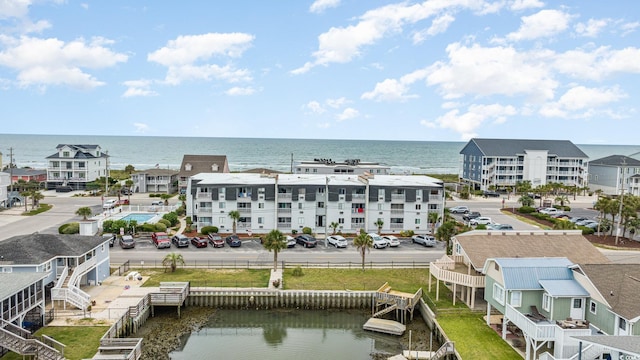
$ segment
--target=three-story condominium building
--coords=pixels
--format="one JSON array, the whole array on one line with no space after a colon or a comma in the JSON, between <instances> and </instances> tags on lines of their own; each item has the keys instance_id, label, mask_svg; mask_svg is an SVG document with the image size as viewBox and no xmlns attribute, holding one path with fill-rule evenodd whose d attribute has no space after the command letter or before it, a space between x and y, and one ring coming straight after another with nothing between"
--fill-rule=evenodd
<instances>
[{"instance_id":1,"label":"three-story condominium building","mask_svg":"<svg viewBox=\"0 0 640 360\"><path fill-rule=\"evenodd\" d=\"M287 233L293 230L300 231L305 227L310 227L314 233L326 234L333 231L332 223L337 225L334 230L352 233L360 230L377 231L377 226L373 224L379 219L383 222L382 232L398 232L402 230L412 230L418 233L426 233L432 230L427 220L429 211L442 215L444 206L444 189L442 181L428 176L370 175L320 175L284 174L270 175L243 173L202 173L190 177L187 195L187 212L199 229L205 226L217 226L221 232L231 232L233 221L228 215L230 211L238 211L240 215L237 225L237 232L251 231L255 233L267 233L274 229Z\"/></svg>"},{"instance_id":2,"label":"three-story condominium building","mask_svg":"<svg viewBox=\"0 0 640 360\"><path fill-rule=\"evenodd\" d=\"M349 159L342 161L335 161L331 159L323 158L316 158L311 161L301 161L295 164L292 173L303 174L352 174L359 175L367 173L375 175L390 175L390 167L376 162L365 162L358 159Z\"/></svg>"},{"instance_id":3,"label":"three-story condominium building","mask_svg":"<svg viewBox=\"0 0 640 360\"><path fill-rule=\"evenodd\" d=\"M87 184L99 178L108 176L108 155L102 151L99 145L82 145L60 144L56 146L56 153L47 157L47 189L54 189L59 186L68 186L75 190L85 190Z\"/></svg>"},{"instance_id":4,"label":"three-story condominium building","mask_svg":"<svg viewBox=\"0 0 640 360\"><path fill-rule=\"evenodd\" d=\"M485 139L475 138L470 140L460 152L462 156L462 168L461 179L475 189L480 190L498 189L515 186L519 182L529 181L533 187L541 186L550 183L559 183L569 186L583 187L587 184L588 156L569 140L532 140L510 139Z\"/></svg>"}]
</instances>

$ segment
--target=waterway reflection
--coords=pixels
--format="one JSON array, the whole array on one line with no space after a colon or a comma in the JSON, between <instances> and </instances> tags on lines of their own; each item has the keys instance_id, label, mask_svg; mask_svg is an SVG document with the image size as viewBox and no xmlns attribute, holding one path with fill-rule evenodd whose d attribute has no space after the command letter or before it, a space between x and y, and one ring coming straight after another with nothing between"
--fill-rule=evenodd
<instances>
[{"instance_id":1,"label":"waterway reflection","mask_svg":"<svg viewBox=\"0 0 640 360\"><path fill-rule=\"evenodd\" d=\"M368 314L355 311L303 311L299 310L289 311L284 310L266 311L238 310L222 310L217 312L201 330L190 334L180 349L171 353L170 358L175 360L224 359L286 359L301 358L305 360L326 359L372 359L377 354L396 355L402 350L398 337L362 331L362 326L368 318Z\"/></svg>"}]
</instances>

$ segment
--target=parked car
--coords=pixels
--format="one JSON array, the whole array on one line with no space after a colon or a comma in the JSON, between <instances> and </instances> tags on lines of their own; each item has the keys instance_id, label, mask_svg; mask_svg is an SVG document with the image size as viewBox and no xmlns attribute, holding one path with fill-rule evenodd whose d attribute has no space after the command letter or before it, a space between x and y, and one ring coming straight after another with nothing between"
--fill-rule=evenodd
<instances>
[{"instance_id":1,"label":"parked car","mask_svg":"<svg viewBox=\"0 0 640 360\"><path fill-rule=\"evenodd\" d=\"M119 244L122 249L126 249L135 248L135 242L134 238L130 235L124 235L119 238Z\"/></svg>"},{"instance_id":2,"label":"parked car","mask_svg":"<svg viewBox=\"0 0 640 360\"><path fill-rule=\"evenodd\" d=\"M208 239L199 237L192 237L190 241L192 245L196 247L197 248L206 248L208 243Z\"/></svg>"},{"instance_id":3,"label":"parked car","mask_svg":"<svg viewBox=\"0 0 640 360\"><path fill-rule=\"evenodd\" d=\"M589 223L593 222L597 222L596 221L591 219L585 218L586 219L576 221L575 224L578 226L584 226Z\"/></svg>"},{"instance_id":4,"label":"parked car","mask_svg":"<svg viewBox=\"0 0 640 360\"><path fill-rule=\"evenodd\" d=\"M466 206L456 206L449 209L449 212L453 214L457 214L460 213L465 214L470 212L470 209Z\"/></svg>"},{"instance_id":5,"label":"parked car","mask_svg":"<svg viewBox=\"0 0 640 360\"><path fill-rule=\"evenodd\" d=\"M179 248L184 247L188 247L189 245L189 238L182 234L177 234L172 237L171 241L175 246Z\"/></svg>"},{"instance_id":6,"label":"parked car","mask_svg":"<svg viewBox=\"0 0 640 360\"><path fill-rule=\"evenodd\" d=\"M562 214L565 212L563 211L552 207L549 207L539 210L539 213L543 214L552 215L557 215Z\"/></svg>"},{"instance_id":7,"label":"parked car","mask_svg":"<svg viewBox=\"0 0 640 360\"><path fill-rule=\"evenodd\" d=\"M296 239L292 236L288 235L285 236L287 244L287 248L291 248L295 247L296 243Z\"/></svg>"},{"instance_id":8,"label":"parked car","mask_svg":"<svg viewBox=\"0 0 640 360\"><path fill-rule=\"evenodd\" d=\"M436 240L433 236L427 235L415 235L413 236L412 237L412 243L415 243L420 244L426 247L432 247L436 245Z\"/></svg>"},{"instance_id":9,"label":"parked car","mask_svg":"<svg viewBox=\"0 0 640 360\"><path fill-rule=\"evenodd\" d=\"M472 219L469 222L470 225L475 225L482 224L487 225L492 223L492 219L489 217L481 217L483 216Z\"/></svg>"},{"instance_id":10,"label":"parked car","mask_svg":"<svg viewBox=\"0 0 640 360\"><path fill-rule=\"evenodd\" d=\"M132 195L132 191L131 190L127 188L123 188L121 191L121 194L124 195Z\"/></svg>"},{"instance_id":11,"label":"parked car","mask_svg":"<svg viewBox=\"0 0 640 360\"><path fill-rule=\"evenodd\" d=\"M501 196L500 193L493 191L484 191L483 194L484 197L499 197Z\"/></svg>"},{"instance_id":12,"label":"parked car","mask_svg":"<svg viewBox=\"0 0 640 360\"><path fill-rule=\"evenodd\" d=\"M465 221L469 221L472 219L474 219L481 216L481 213L476 211L472 211L474 212L470 212L464 215L462 218Z\"/></svg>"},{"instance_id":13,"label":"parked car","mask_svg":"<svg viewBox=\"0 0 640 360\"><path fill-rule=\"evenodd\" d=\"M487 225L487 227L488 230L513 230L513 228L511 225L507 224L491 224Z\"/></svg>"},{"instance_id":14,"label":"parked car","mask_svg":"<svg viewBox=\"0 0 640 360\"><path fill-rule=\"evenodd\" d=\"M117 200L116 206L127 205L131 204L130 203L128 199L122 199L118 201Z\"/></svg>"},{"instance_id":15,"label":"parked car","mask_svg":"<svg viewBox=\"0 0 640 360\"><path fill-rule=\"evenodd\" d=\"M237 234L233 234L226 237L226 243L231 247L239 247L243 244L242 243L240 239Z\"/></svg>"},{"instance_id":16,"label":"parked car","mask_svg":"<svg viewBox=\"0 0 640 360\"><path fill-rule=\"evenodd\" d=\"M225 241L219 234L215 233L212 233L208 234L208 241L211 246L215 248L224 247L225 245Z\"/></svg>"},{"instance_id":17,"label":"parked car","mask_svg":"<svg viewBox=\"0 0 640 360\"><path fill-rule=\"evenodd\" d=\"M560 220L565 220L567 221L571 219L571 217L569 215L562 213L558 214L556 214L550 215L553 217Z\"/></svg>"},{"instance_id":18,"label":"parked car","mask_svg":"<svg viewBox=\"0 0 640 360\"><path fill-rule=\"evenodd\" d=\"M392 235L386 235L381 237L384 237L382 238L388 241L389 247L397 247L400 245L400 241L399 240L396 236Z\"/></svg>"},{"instance_id":19,"label":"parked car","mask_svg":"<svg viewBox=\"0 0 640 360\"><path fill-rule=\"evenodd\" d=\"M109 247L113 247L115 243L116 239L116 235L115 234L111 234L107 233L105 234L103 234L103 238L109 238Z\"/></svg>"},{"instance_id":20,"label":"parked car","mask_svg":"<svg viewBox=\"0 0 640 360\"><path fill-rule=\"evenodd\" d=\"M164 232L156 232L152 233L152 241L156 247L157 248L159 249L164 248L170 248L171 246L171 241L168 235Z\"/></svg>"},{"instance_id":21,"label":"parked car","mask_svg":"<svg viewBox=\"0 0 640 360\"><path fill-rule=\"evenodd\" d=\"M590 220L589 218L585 217L573 217L569 219L569 221L576 224L583 221Z\"/></svg>"},{"instance_id":22,"label":"parked car","mask_svg":"<svg viewBox=\"0 0 640 360\"><path fill-rule=\"evenodd\" d=\"M296 237L296 243L301 245L306 248L309 247L314 247L317 245L317 241L313 236L305 234L301 234Z\"/></svg>"},{"instance_id":23,"label":"parked car","mask_svg":"<svg viewBox=\"0 0 640 360\"><path fill-rule=\"evenodd\" d=\"M387 240L383 238L379 235L375 233L368 233L367 235L371 240L372 238L373 246L376 250L377 249L385 248L389 246L389 244Z\"/></svg>"},{"instance_id":24,"label":"parked car","mask_svg":"<svg viewBox=\"0 0 640 360\"><path fill-rule=\"evenodd\" d=\"M103 209L111 209L115 207L117 203L117 199L105 199L103 203Z\"/></svg>"},{"instance_id":25,"label":"parked car","mask_svg":"<svg viewBox=\"0 0 640 360\"><path fill-rule=\"evenodd\" d=\"M329 245L333 245L337 248L346 248L348 244L347 239L340 235L330 235L332 236L328 236L327 240Z\"/></svg>"},{"instance_id":26,"label":"parked car","mask_svg":"<svg viewBox=\"0 0 640 360\"><path fill-rule=\"evenodd\" d=\"M164 205L164 201L160 200L154 200L153 202L152 200L151 206L162 206Z\"/></svg>"}]
</instances>

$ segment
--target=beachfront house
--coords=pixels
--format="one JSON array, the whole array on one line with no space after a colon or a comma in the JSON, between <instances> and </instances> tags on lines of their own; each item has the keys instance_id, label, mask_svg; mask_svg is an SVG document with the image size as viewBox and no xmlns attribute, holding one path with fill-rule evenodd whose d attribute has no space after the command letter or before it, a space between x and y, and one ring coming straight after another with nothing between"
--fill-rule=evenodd
<instances>
[{"instance_id":1,"label":"beachfront house","mask_svg":"<svg viewBox=\"0 0 640 360\"><path fill-rule=\"evenodd\" d=\"M103 151L99 145L83 145L59 144L56 148L56 152L46 158L47 162L47 174L46 187L48 190L55 189L62 186L67 187L73 190L85 190L87 184L100 178L108 176L108 155Z\"/></svg>"},{"instance_id":2,"label":"beachfront house","mask_svg":"<svg viewBox=\"0 0 640 360\"><path fill-rule=\"evenodd\" d=\"M640 316L640 306L636 301L640 293L640 268L635 264L596 264L576 265L566 258L495 258L486 261L483 271L486 277L485 299L487 303L487 325L490 325L491 314L496 311L503 315L499 330L505 340L511 334L515 334L525 340L525 359L576 359L580 348L584 359L618 359L624 352L596 344L580 347L580 338L598 335L621 336L640 335L640 328L636 325Z\"/></svg>"},{"instance_id":3,"label":"beachfront house","mask_svg":"<svg viewBox=\"0 0 640 360\"><path fill-rule=\"evenodd\" d=\"M476 230L459 234L452 238L452 255L446 255L434 262L430 263L429 289L431 289L431 277L435 278L436 294L436 299L439 299L439 287L441 282L447 283L454 293L453 303L460 299L471 308L475 307L477 301L482 301L486 282L483 270L488 259L497 258L528 258L565 257L574 263L582 263L595 264L609 263L608 259L583 236L580 230L547 230L525 231L507 231Z\"/></svg>"},{"instance_id":4,"label":"beachfront house","mask_svg":"<svg viewBox=\"0 0 640 360\"><path fill-rule=\"evenodd\" d=\"M159 193L172 194L178 192L178 171L169 169L164 169L155 168L151 169L136 171L130 175L133 182L132 191L139 193Z\"/></svg>"},{"instance_id":5,"label":"beachfront house","mask_svg":"<svg viewBox=\"0 0 640 360\"><path fill-rule=\"evenodd\" d=\"M35 273L43 275L43 283L47 292L52 300L59 302L60 306L66 307L70 305L84 310L90 303L90 296L80 288L86 285L98 285L109 276L109 239L101 236L66 235L32 233L34 234L15 236L0 242L0 273Z\"/></svg>"},{"instance_id":6,"label":"beachfront house","mask_svg":"<svg viewBox=\"0 0 640 360\"><path fill-rule=\"evenodd\" d=\"M640 160L622 155L613 155L606 157L590 161L589 166L589 188L593 191L600 190L607 195L618 195L622 193L640 196Z\"/></svg>"},{"instance_id":7,"label":"beachfront house","mask_svg":"<svg viewBox=\"0 0 640 360\"><path fill-rule=\"evenodd\" d=\"M181 194L186 194L187 191L188 181L191 176L201 173L228 173L230 172L226 155L193 155L185 154L183 157L178 176L178 189Z\"/></svg>"},{"instance_id":8,"label":"beachfront house","mask_svg":"<svg viewBox=\"0 0 640 360\"><path fill-rule=\"evenodd\" d=\"M223 232L231 232L233 222L228 215L229 211L237 211L241 214L237 226L238 232L267 233L275 228L287 234L294 230L300 232L306 227L310 227L315 234L333 233L332 223L338 224L334 231L354 233L360 230L378 231L374 223L379 219L383 221L382 233L398 233L403 230L412 230L417 233L426 233L432 230L427 220L429 212L435 212L442 216L444 206L444 189L442 181L428 176L374 175L336 175L217 173L203 173L190 177L187 195L187 216L191 216L198 228L215 225Z\"/></svg>"},{"instance_id":9,"label":"beachfront house","mask_svg":"<svg viewBox=\"0 0 640 360\"><path fill-rule=\"evenodd\" d=\"M376 162L365 162L358 159L350 159L342 161L335 161L331 159L321 158L317 158L310 161L301 161L294 164L293 169L293 173L300 174L320 174L324 175L347 174L361 175L367 173L375 175L390 175L390 167Z\"/></svg>"},{"instance_id":10,"label":"beachfront house","mask_svg":"<svg viewBox=\"0 0 640 360\"><path fill-rule=\"evenodd\" d=\"M518 182L530 181L531 185L535 187L551 183L560 183L567 186L581 187L587 185L588 156L570 141L562 140L490 139L473 138L469 141L460 152L462 156L462 169L460 177L463 182L469 185L475 190L483 190L502 189L515 186Z\"/></svg>"}]
</instances>

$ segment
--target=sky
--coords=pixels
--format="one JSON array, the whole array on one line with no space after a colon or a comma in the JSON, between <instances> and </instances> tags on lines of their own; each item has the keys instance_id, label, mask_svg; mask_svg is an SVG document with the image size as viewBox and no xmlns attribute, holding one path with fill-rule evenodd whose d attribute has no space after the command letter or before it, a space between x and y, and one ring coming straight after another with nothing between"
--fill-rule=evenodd
<instances>
[{"instance_id":1,"label":"sky","mask_svg":"<svg viewBox=\"0 0 640 360\"><path fill-rule=\"evenodd\" d=\"M565 139L580 144L637 144L640 127L637 120L640 92L640 3L636 0L597 1L571 0L444 0L410 1L357 0L223 1L146 1L0 0L0 132L10 134L102 135L445 141L466 141L473 137L496 138Z\"/></svg>"}]
</instances>

